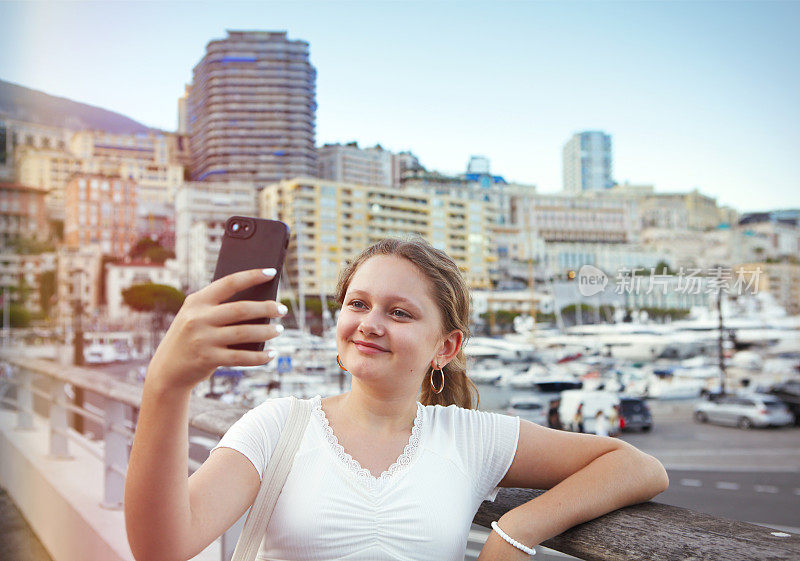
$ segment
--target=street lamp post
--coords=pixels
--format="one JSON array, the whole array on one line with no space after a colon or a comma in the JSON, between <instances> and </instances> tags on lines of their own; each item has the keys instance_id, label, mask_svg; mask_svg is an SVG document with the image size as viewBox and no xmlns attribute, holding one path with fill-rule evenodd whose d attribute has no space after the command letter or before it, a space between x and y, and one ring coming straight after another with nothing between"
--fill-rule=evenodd
<instances>
[{"instance_id":1,"label":"street lamp post","mask_svg":"<svg viewBox=\"0 0 800 561\"><path fill-rule=\"evenodd\" d=\"M718 265L716 269L718 273L717 279L718 279L717 287L718 291L717 305L718 319L718 327L719 331L718 336L718 361L720 373L720 393L725 395L726 379L726 374L724 356L724 331L722 307L723 289L722 282L722 267Z\"/></svg>"},{"instance_id":2,"label":"street lamp post","mask_svg":"<svg viewBox=\"0 0 800 561\"><path fill-rule=\"evenodd\" d=\"M718 352L720 376L720 390L721 394L725 394L726 372L725 367L723 343L724 333L723 319L721 302L722 302L723 291L720 289L718 293L717 306L719 324L718 325L719 329L718 340Z\"/></svg>"},{"instance_id":3,"label":"street lamp post","mask_svg":"<svg viewBox=\"0 0 800 561\"><path fill-rule=\"evenodd\" d=\"M77 277L78 285L77 294L73 293L72 303L73 313L73 364L77 366L84 366L84 358L82 316L82 277L80 269L72 269L70 272L73 279L73 289L75 286L75 280Z\"/></svg>"},{"instance_id":4,"label":"street lamp post","mask_svg":"<svg viewBox=\"0 0 800 561\"><path fill-rule=\"evenodd\" d=\"M72 286L75 287L75 279L77 279L77 291L74 291L72 301L73 315L72 319L73 325L73 364L76 366L83 366L85 362L84 357L84 343L82 319L83 311L82 292L83 284L82 269L73 268L70 272L72 276L73 282ZM84 401L83 388L74 387L73 403L78 407L83 407ZM73 415L73 426L75 430L82 434L84 431L84 418L80 415Z\"/></svg>"}]
</instances>

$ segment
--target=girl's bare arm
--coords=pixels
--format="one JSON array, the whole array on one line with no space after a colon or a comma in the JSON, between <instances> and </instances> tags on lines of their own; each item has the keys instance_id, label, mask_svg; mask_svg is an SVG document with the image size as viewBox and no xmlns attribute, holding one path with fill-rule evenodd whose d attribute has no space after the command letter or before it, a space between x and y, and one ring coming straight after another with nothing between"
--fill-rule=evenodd
<instances>
[{"instance_id":1,"label":"girl's bare arm","mask_svg":"<svg viewBox=\"0 0 800 561\"><path fill-rule=\"evenodd\" d=\"M280 333L273 325L230 325L239 321L283 315L275 302L245 302L221 303L237 292L271 278L259 270L250 270L224 277L188 297L159 346L148 368L125 485L125 515L129 544L136 560L149 561L190 559L205 548L239 518L254 500L259 488L259 475L248 459L237 451L223 448L216 450L196 473L188 478L188 411L191 389L199 382L209 377L216 367L224 365L252 366L265 363L272 357L265 352L231 350L226 346L235 343L266 341Z\"/></svg>"}]
</instances>

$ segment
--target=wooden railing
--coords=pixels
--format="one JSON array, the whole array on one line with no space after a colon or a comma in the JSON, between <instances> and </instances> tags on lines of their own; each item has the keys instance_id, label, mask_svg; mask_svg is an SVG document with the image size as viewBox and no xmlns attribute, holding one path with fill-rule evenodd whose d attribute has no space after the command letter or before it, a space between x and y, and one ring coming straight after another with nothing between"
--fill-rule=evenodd
<instances>
[{"instance_id":1,"label":"wooden railing","mask_svg":"<svg viewBox=\"0 0 800 561\"><path fill-rule=\"evenodd\" d=\"M648 502L621 509L575 527L543 543L545 547L588 561L755 560L800 561L800 536L655 502ZM11 401L0 392L1 400L17 409L18 428L30 427L33 413L33 396L37 395L49 402L51 455L67 455L70 433L67 429L68 411L91 419L104 426L104 448L101 458L105 466L105 492L104 507L121 507L124 487L124 478L135 421L140 406L142 390L140 386L120 381L100 372L74 367L58 365L50 361L15 357L3 352L1 359L11 365L13 374L4 384L14 383L17 398ZM220 436L246 411L242 408L207 399L192 397L189 411L190 427ZM543 490L501 489L494 502L483 502L473 522L486 528L506 512L542 494ZM101 397L105 404L104 415L71 404L66 389L68 384ZM238 524L223 537L222 560L229 560L239 529ZM191 462L194 469L200 464Z\"/></svg>"}]
</instances>

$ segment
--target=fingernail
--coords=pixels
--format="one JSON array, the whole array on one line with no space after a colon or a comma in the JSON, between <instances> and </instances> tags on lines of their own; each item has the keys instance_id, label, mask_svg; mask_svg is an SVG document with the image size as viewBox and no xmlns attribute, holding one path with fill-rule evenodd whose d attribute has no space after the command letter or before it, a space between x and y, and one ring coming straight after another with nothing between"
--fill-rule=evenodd
<instances>
[{"instance_id":1,"label":"fingernail","mask_svg":"<svg viewBox=\"0 0 800 561\"><path fill-rule=\"evenodd\" d=\"M270 277L274 277L276 273L277 272L275 268L266 268L262 270L262 273L266 276Z\"/></svg>"},{"instance_id":2,"label":"fingernail","mask_svg":"<svg viewBox=\"0 0 800 561\"><path fill-rule=\"evenodd\" d=\"M284 315L288 313L288 309L286 305L282 304L278 304L277 306L277 310L279 314Z\"/></svg>"},{"instance_id":3,"label":"fingernail","mask_svg":"<svg viewBox=\"0 0 800 561\"><path fill-rule=\"evenodd\" d=\"M277 351L273 349L270 349L267 353L267 354L270 359L274 358L277 354Z\"/></svg>"},{"instance_id":4,"label":"fingernail","mask_svg":"<svg viewBox=\"0 0 800 561\"><path fill-rule=\"evenodd\" d=\"M282 333L284 330L284 326L281 324L277 324L276 323L275 328L278 333Z\"/></svg>"}]
</instances>

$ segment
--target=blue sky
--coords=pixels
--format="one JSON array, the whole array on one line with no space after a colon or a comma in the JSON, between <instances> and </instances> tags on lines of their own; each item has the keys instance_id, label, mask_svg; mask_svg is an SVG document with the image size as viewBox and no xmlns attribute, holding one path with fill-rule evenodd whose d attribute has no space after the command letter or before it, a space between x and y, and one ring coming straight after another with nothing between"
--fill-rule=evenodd
<instances>
[{"instance_id":1,"label":"blue sky","mask_svg":"<svg viewBox=\"0 0 800 561\"><path fill-rule=\"evenodd\" d=\"M615 180L653 184L657 191L684 191L696 188L741 211L800 206L800 13L800 2L215 2L0 2L0 79L121 112L148 125L175 130L177 101L210 40L224 37L226 29L287 30L290 38L309 41L312 63L317 69L317 143L357 141L363 146L378 143L392 150L412 150L428 168L461 173L472 153L489 156L493 172L551 193L561 189L561 149L572 134L582 130L605 130L613 138Z\"/></svg>"}]
</instances>

